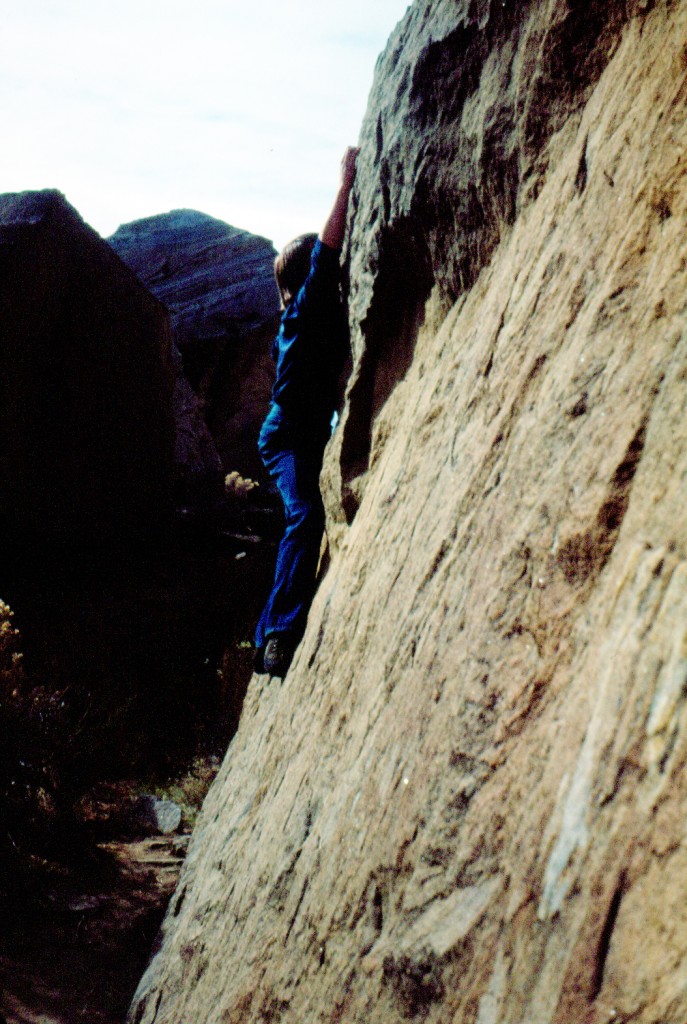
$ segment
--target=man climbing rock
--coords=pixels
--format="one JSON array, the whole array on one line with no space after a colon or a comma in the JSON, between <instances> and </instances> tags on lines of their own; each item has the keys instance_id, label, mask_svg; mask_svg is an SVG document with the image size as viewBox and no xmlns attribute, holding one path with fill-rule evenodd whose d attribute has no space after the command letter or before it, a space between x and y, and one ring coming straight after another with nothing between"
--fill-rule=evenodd
<instances>
[{"instance_id":1,"label":"man climbing rock","mask_svg":"<svg viewBox=\"0 0 687 1024\"><path fill-rule=\"evenodd\" d=\"M324 524L324 511L319 488L319 473L335 410L337 382L345 357L347 341L346 317L340 293L339 260L344 237L349 195L353 184L358 150L350 146L342 158L340 184L330 213L319 236L308 233L290 242L275 260L275 274L283 305L281 324L273 348L276 372L270 409L260 432L259 449L264 463L278 488L284 504L286 526L278 551L273 587L256 629L256 670L284 677L304 630L314 590Z\"/></svg>"}]
</instances>

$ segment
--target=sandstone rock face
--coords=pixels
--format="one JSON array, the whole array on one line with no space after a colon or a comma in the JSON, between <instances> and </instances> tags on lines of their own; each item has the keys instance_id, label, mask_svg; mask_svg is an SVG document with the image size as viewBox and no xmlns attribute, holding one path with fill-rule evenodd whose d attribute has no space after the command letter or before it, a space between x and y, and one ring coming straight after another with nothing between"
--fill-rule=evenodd
<instances>
[{"instance_id":1,"label":"sandstone rock face","mask_svg":"<svg viewBox=\"0 0 687 1024\"><path fill-rule=\"evenodd\" d=\"M354 368L344 417L325 470L333 559L311 610L308 631L285 681L253 678L238 731L203 810L158 951L141 983L129 1018L136 1024L426 1021L435 1024L651 1024L687 1020L687 781L687 419L687 167L686 140L687 7L676 3L501 3L431 0L413 5L381 59L364 131L349 257Z\"/></svg>"},{"instance_id":2,"label":"sandstone rock face","mask_svg":"<svg viewBox=\"0 0 687 1024\"><path fill-rule=\"evenodd\" d=\"M263 472L256 446L257 436L268 407L273 371L269 349L278 325L279 299L273 275L274 248L270 242L194 210L179 210L124 225L108 240L114 249L170 311L175 339L182 356L185 374L178 377L176 401L178 428L177 462L191 474L218 469L217 452L225 469L251 474Z\"/></svg>"},{"instance_id":3,"label":"sandstone rock face","mask_svg":"<svg viewBox=\"0 0 687 1024\"><path fill-rule=\"evenodd\" d=\"M159 516L169 499L172 473L171 342L168 318L163 308L57 191L1 195L0 211L0 513L14 521L30 521L35 527L51 529L75 521L94 523L97 528Z\"/></svg>"}]
</instances>

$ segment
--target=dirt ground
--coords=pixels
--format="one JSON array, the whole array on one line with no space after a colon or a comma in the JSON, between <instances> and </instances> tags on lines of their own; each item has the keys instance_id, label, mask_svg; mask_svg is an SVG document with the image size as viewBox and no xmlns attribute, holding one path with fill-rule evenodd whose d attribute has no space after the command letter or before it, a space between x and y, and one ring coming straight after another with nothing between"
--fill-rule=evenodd
<instances>
[{"instance_id":1,"label":"dirt ground","mask_svg":"<svg viewBox=\"0 0 687 1024\"><path fill-rule=\"evenodd\" d=\"M98 843L87 855L78 872L50 870L32 890L30 899L15 891L0 910L2 917L0 940L0 1024L122 1024L136 986L148 960L168 901L173 893L188 841L188 834L132 840Z\"/></svg>"}]
</instances>

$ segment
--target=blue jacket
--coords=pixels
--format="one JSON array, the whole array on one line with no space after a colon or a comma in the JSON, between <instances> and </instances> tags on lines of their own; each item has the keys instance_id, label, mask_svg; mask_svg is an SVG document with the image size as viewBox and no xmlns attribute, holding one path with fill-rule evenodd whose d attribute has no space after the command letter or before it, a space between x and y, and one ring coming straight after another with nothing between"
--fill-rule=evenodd
<instances>
[{"instance_id":1,"label":"blue jacket","mask_svg":"<svg viewBox=\"0 0 687 1024\"><path fill-rule=\"evenodd\" d=\"M301 289L283 312L280 327L273 345L272 354L276 362L276 377L272 392L272 404L261 434L261 443L270 435L273 443L278 440L274 433L288 434L298 444L323 448L330 434L332 417L337 404L337 383L345 359L347 347L347 323L339 288L339 251L330 248L318 239L313 248L309 273Z\"/></svg>"}]
</instances>

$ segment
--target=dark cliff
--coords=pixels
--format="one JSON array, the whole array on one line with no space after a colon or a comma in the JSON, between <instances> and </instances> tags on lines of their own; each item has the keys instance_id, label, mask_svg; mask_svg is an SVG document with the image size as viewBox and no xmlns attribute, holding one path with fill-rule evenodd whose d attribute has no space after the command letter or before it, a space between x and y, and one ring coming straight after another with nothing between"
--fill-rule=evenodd
<instances>
[{"instance_id":1,"label":"dark cliff","mask_svg":"<svg viewBox=\"0 0 687 1024\"><path fill-rule=\"evenodd\" d=\"M10 521L33 525L38 530L89 529L118 532L166 514L171 499L173 434L171 338L167 314L130 271L57 191L0 196L0 359L0 512Z\"/></svg>"}]
</instances>

